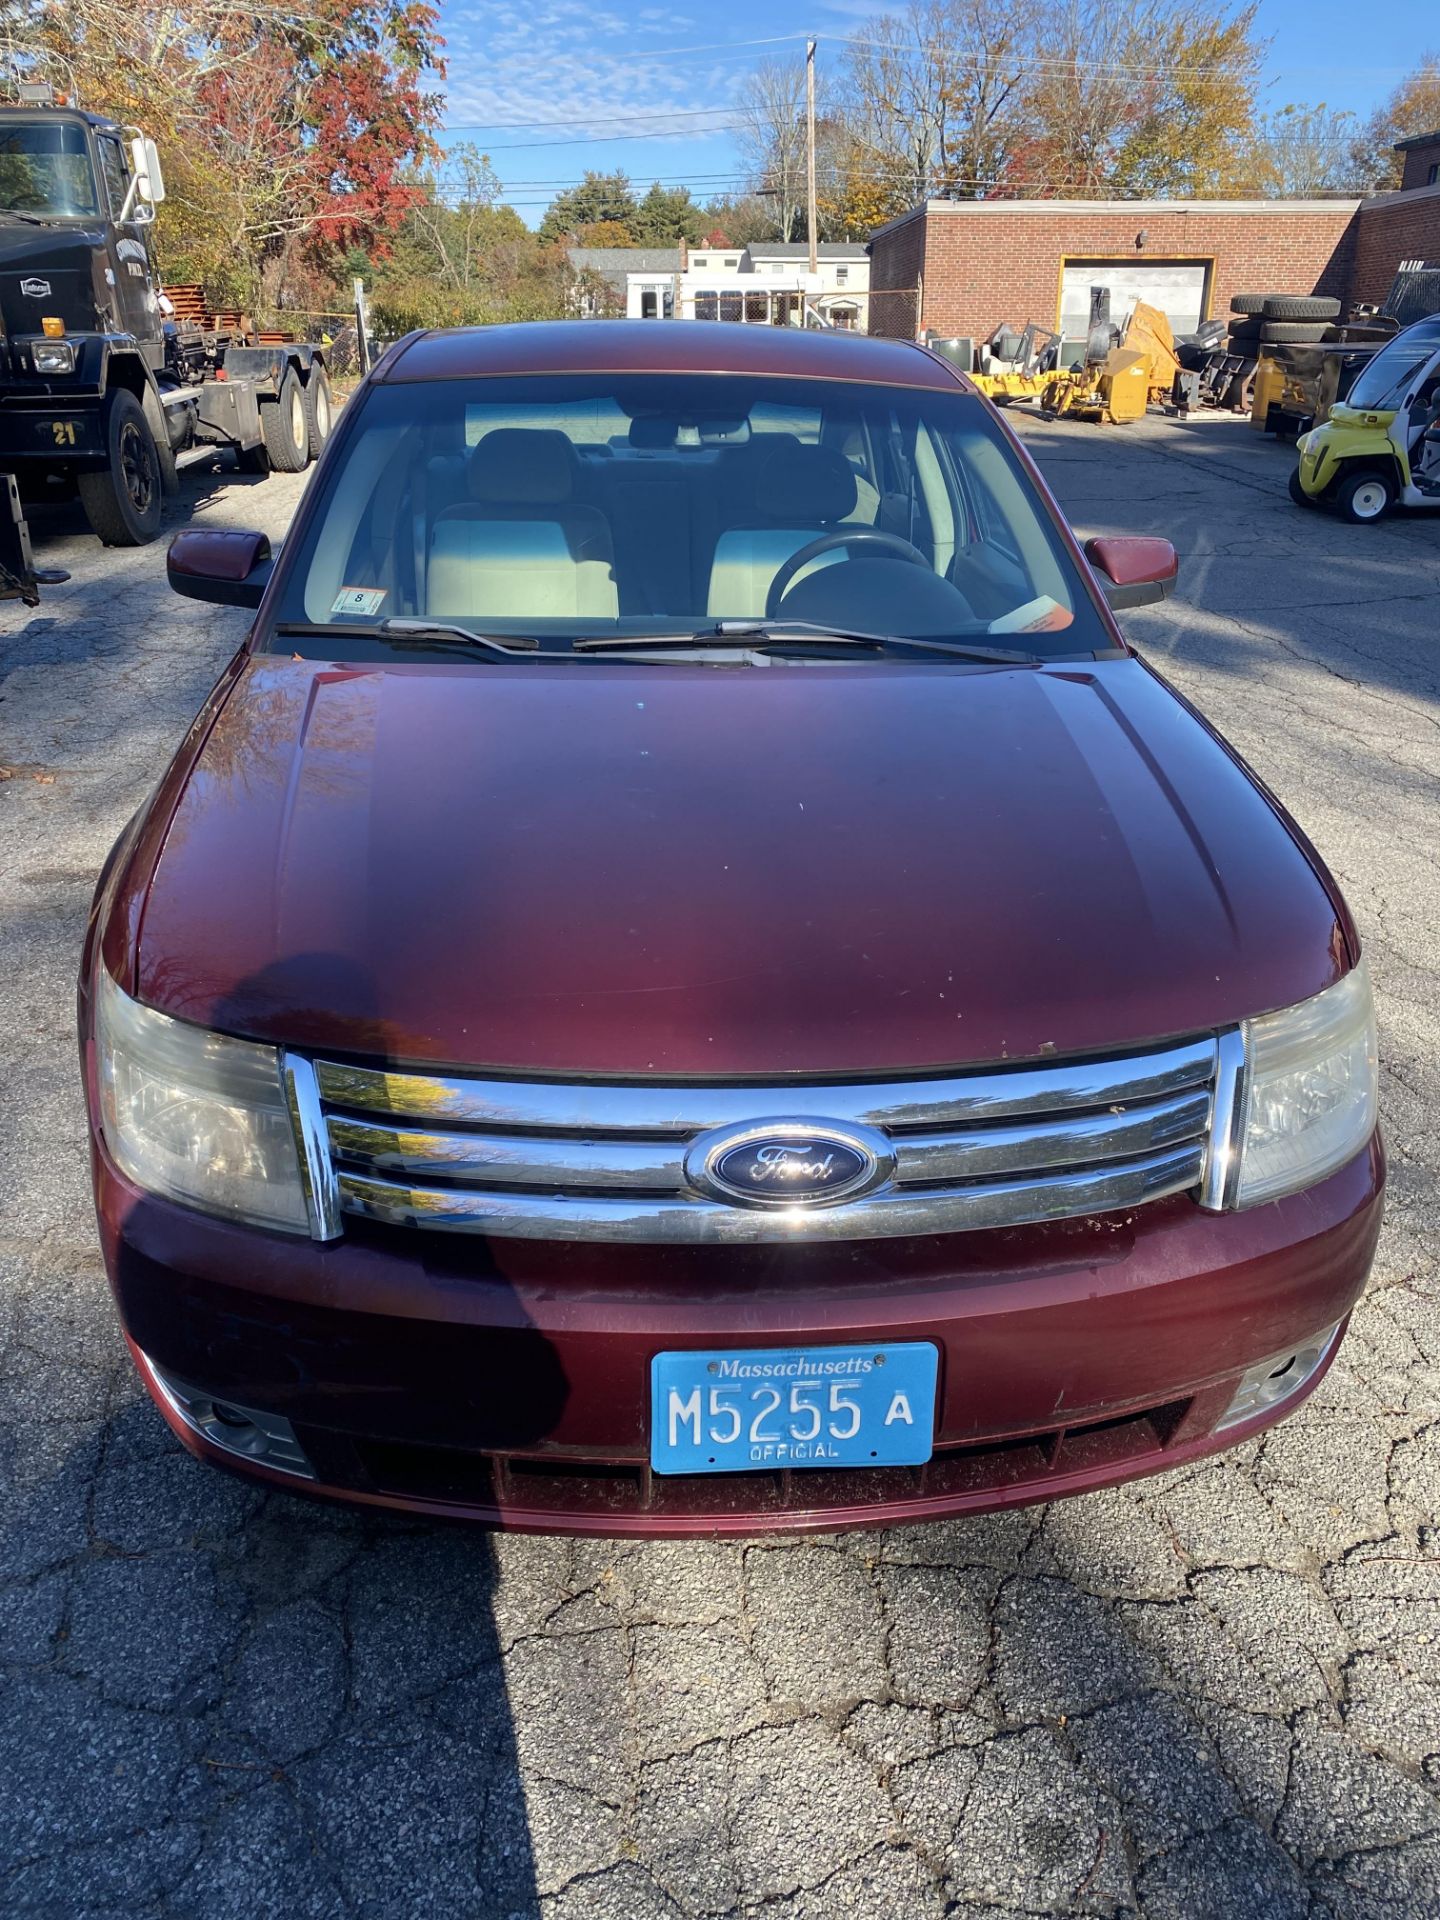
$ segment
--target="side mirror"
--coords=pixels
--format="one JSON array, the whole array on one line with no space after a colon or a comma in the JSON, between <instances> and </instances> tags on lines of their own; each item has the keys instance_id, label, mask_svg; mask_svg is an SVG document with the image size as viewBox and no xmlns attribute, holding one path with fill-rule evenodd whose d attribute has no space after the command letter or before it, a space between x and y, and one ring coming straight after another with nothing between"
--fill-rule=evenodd
<instances>
[{"instance_id":1,"label":"side mirror","mask_svg":"<svg viewBox=\"0 0 1440 1920\"><path fill-rule=\"evenodd\" d=\"M159 155L155 141L147 136L144 140L145 164L144 172L146 176L147 190L146 196L152 205L157 205L165 199L165 189Z\"/></svg>"},{"instance_id":2,"label":"side mirror","mask_svg":"<svg viewBox=\"0 0 1440 1920\"><path fill-rule=\"evenodd\" d=\"M166 565L170 588L183 596L222 605L258 608L275 563L268 537L262 532L212 529L191 529L177 534L169 546Z\"/></svg>"},{"instance_id":3,"label":"side mirror","mask_svg":"<svg viewBox=\"0 0 1440 1920\"><path fill-rule=\"evenodd\" d=\"M1170 540L1147 536L1103 536L1087 540L1083 550L1112 610L1123 610L1159 602L1166 597L1178 576L1178 558Z\"/></svg>"}]
</instances>

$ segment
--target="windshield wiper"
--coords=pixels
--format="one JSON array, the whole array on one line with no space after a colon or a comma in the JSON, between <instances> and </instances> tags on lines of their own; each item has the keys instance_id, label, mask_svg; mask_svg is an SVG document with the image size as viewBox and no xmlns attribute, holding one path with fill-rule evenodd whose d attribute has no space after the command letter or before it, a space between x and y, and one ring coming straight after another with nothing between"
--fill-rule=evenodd
<instances>
[{"instance_id":1,"label":"windshield wiper","mask_svg":"<svg viewBox=\"0 0 1440 1920\"><path fill-rule=\"evenodd\" d=\"M315 622L278 622L275 630L277 634L331 639L348 635L384 639L398 646L432 646L436 644L457 644L507 655L522 655L537 652L540 643L536 638L525 636L504 640L473 631L457 624L418 617L394 617L373 624L361 625L344 625Z\"/></svg>"},{"instance_id":2,"label":"windshield wiper","mask_svg":"<svg viewBox=\"0 0 1440 1920\"><path fill-rule=\"evenodd\" d=\"M657 635L584 637L573 642L575 652L621 649L640 651L653 647L669 648L687 646L701 649L730 646L754 650L791 641L810 641L879 650L895 648L915 649L984 663L1038 665L1038 657L1025 651L981 646L959 641L937 640L856 630L799 620L720 619L713 628Z\"/></svg>"}]
</instances>

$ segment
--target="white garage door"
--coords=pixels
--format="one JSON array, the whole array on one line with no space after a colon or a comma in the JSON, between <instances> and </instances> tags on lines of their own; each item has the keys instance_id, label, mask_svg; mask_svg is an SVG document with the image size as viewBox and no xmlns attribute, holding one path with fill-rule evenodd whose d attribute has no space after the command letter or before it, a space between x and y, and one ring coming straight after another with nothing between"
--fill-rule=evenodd
<instances>
[{"instance_id":1,"label":"white garage door","mask_svg":"<svg viewBox=\"0 0 1440 1920\"><path fill-rule=\"evenodd\" d=\"M1061 330L1067 338L1083 339L1087 333L1091 286L1104 285L1110 289L1112 324L1122 325L1138 300L1164 311L1175 334L1191 332L1198 326L1204 311L1207 269L1204 263L1069 261L1063 268L1061 300Z\"/></svg>"}]
</instances>

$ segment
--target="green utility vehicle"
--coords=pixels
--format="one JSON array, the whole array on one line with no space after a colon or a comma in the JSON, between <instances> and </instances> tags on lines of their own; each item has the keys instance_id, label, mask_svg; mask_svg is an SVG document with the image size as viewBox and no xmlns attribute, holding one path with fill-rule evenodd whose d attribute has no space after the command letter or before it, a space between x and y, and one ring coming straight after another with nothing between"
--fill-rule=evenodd
<instances>
[{"instance_id":1,"label":"green utility vehicle","mask_svg":"<svg viewBox=\"0 0 1440 1920\"><path fill-rule=\"evenodd\" d=\"M1324 423L1298 439L1299 463L1289 480L1292 499L1303 506L1331 505L1349 521L1366 524L1380 520L1399 503L1410 507L1440 509L1440 314L1433 314L1401 331L1362 368L1344 402L1333 407Z\"/></svg>"}]
</instances>

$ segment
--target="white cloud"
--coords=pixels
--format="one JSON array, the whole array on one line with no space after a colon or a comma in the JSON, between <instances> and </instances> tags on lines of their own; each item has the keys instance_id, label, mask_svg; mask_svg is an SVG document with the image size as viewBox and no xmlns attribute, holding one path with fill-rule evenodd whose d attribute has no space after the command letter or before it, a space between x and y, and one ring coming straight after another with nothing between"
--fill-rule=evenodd
<instances>
[{"instance_id":1,"label":"white cloud","mask_svg":"<svg viewBox=\"0 0 1440 1920\"><path fill-rule=\"evenodd\" d=\"M666 44L695 26L691 17L653 4L633 12L587 4L585 0L539 0L533 9L502 0L500 5L446 7L442 26L447 40L446 123L456 129L480 128L471 136L479 145L511 150L502 157L519 163L521 142L627 134L631 115L645 115L637 133L704 138L707 128L695 109L727 104L733 97L738 75L735 65L701 59L678 62L647 57L645 42L658 35ZM615 165L629 166L627 155L636 155L644 171L648 142L615 142ZM570 172L561 146L545 171ZM527 170L550 150L537 147L524 157Z\"/></svg>"}]
</instances>

